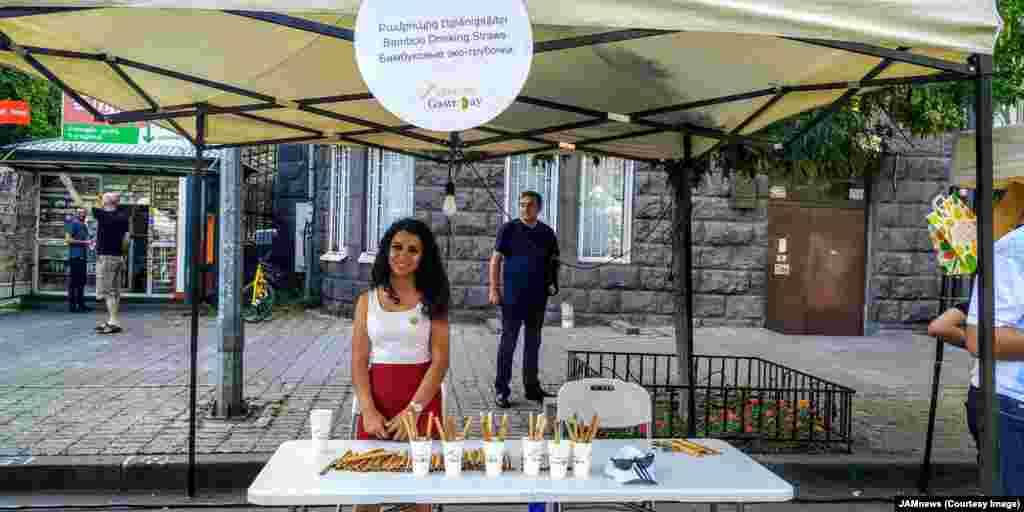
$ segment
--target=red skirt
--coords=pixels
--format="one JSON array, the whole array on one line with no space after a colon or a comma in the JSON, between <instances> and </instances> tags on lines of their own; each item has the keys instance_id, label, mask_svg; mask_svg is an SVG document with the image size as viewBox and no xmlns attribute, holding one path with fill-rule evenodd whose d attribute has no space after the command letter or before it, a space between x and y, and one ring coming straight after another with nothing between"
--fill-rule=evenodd
<instances>
[{"instance_id":1,"label":"red skirt","mask_svg":"<svg viewBox=\"0 0 1024 512\"><path fill-rule=\"evenodd\" d=\"M377 409L386 419L390 420L404 410L412 400L430 366L430 362L419 364L372 364L369 370L371 393ZM420 433L425 435L431 411L436 416L440 416L442 411L441 393L439 393L426 405L418 420ZM356 438L360 440L369 440L373 439L364 431L362 415L357 420ZM435 427L433 434L434 439L440 439Z\"/></svg>"}]
</instances>

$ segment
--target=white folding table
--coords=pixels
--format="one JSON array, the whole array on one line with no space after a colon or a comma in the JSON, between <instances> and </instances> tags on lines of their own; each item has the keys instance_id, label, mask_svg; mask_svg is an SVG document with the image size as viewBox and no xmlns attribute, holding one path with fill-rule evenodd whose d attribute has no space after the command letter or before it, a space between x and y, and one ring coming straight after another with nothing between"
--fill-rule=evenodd
<instances>
[{"instance_id":1,"label":"white folding table","mask_svg":"<svg viewBox=\"0 0 1024 512\"><path fill-rule=\"evenodd\" d=\"M655 466L657 485L618 484L603 475L605 462L625 445L632 444L645 449L647 440L599 440L594 443L591 479L575 480L571 472L566 480L551 480L545 472L536 478L525 477L519 469L520 441L508 441L505 446L517 468L497 478L487 478L483 472L464 472L459 479L448 479L443 472L416 479L411 473L363 473L331 471L321 477L320 471L347 450L363 451L375 448L395 450L407 449L408 444L391 442L331 440L325 453L313 453L312 440L285 441L277 450L248 489L248 500L254 504L268 506L304 506L346 504L386 504L409 503L453 504L508 503L623 503L659 502L718 503L784 502L793 499L793 486L724 441L701 438L700 443L719 451L722 455L699 457L656 450ZM480 442L467 441L466 449L480 447ZM436 442L434 450L440 452L440 443Z\"/></svg>"}]
</instances>

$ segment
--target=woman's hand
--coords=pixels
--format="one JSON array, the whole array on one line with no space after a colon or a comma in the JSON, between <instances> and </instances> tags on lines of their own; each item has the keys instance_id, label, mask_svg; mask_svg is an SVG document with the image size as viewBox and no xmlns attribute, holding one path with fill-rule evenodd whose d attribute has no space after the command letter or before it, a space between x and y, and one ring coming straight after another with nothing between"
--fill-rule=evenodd
<instances>
[{"instance_id":1,"label":"woman's hand","mask_svg":"<svg viewBox=\"0 0 1024 512\"><path fill-rule=\"evenodd\" d=\"M367 411L362 414L363 426L364 431L372 437L379 439L387 439L391 437L387 430L385 417L375 409L373 410Z\"/></svg>"},{"instance_id":2,"label":"woman's hand","mask_svg":"<svg viewBox=\"0 0 1024 512\"><path fill-rule=\"evenodd\" d=\"M411 407L407 407L392 419L388 425L387 431L390 438L397 441L406 441L410 439L408 433L403 426L402 417L407 415L411 416L412 420L415 425L418 425L419 416Z\"/></svg>"}]
</instances>

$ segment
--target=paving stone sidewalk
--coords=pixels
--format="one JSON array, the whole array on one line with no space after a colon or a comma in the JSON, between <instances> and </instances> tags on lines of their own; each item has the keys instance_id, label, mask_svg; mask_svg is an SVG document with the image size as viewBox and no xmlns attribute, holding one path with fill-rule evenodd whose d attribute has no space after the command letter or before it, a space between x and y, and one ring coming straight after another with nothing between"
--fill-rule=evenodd
<instances>
[{"instance_id":1,"label":"paving stone sidewalk","mask_svg":"<svg viewBox=\"0 0 1024 512\"><path fill-rule=\"evenodd\" d=\"M50 304L46 309L0 314L0 443L0 455L163 455L184 453L188 431L188 318L182 310L148 305L129 305L124 315L125 332L114 337L92 333L95 316L66 314ZM935 341L906 333L866 338L789 337L761 329L697 329L697 354L758 356L855 389L855 452L916 456L923 451ZM335 410L334 437L348 437L352 396L349 341L352 324L345 320L308 312L247 326L245 362L246 394L256 414L246 421L226 422L203 418L199 421L197 448L201 454L272 453L282 441L308 436L307 412L314 407ZM485 325L453 325L447 409L451 414L472 415L491 408L497 338ZM669 329L644 329L639 336L625 336L605 326L573 329L545 328L540 379L554 391L566 376L566 349L671 353L675 344ZM937 417L935 458L972 458L975 452L965 425L962 403L966 392L969 357L959 350L947 349L942 380L942 396ZM200 321L199 405L207 410L213 397L217 351L215 318L205 317ZM520 435L527 415L539 408L514 395L513 435ZM513 389L521 390L519 375L514 376Z\"/></svg>"}]
</instances>

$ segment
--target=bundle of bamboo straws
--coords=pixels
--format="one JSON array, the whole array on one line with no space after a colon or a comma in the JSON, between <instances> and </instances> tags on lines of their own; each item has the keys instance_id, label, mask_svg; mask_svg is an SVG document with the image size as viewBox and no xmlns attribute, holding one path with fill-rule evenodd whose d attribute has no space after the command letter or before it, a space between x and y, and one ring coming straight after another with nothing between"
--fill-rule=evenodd
<instances>
[{"instance_id":1,"label":"bundle of bamboo straws","mask_svg":"<svg viewBox=\"0 0 1024 512\"><path fill-rule=\"evenodd\" d=\"M435 417L431 411L428 421L427 441L432 438L432 428L436 425L442 441L446 442L463 441L468 437L469 431L472 425L472 416L465 416L463 422L463 428L461 434L457 429L457 422L456 417L444 415L441 417Z\"/></svg>"},{"instance_id":2,"label":"bundle of bamboo straws","mask_svg":"<svg viewBox=\"0 0 1024 512\"><path fill-rule=\"evenodd\" d=\"M530 413L528 425L528 439L531 441L543 441L548 422L546 415L539 415L535 417L533 413ZM558 434L557 429L555 428L557 436Z\"/></svg>"},{"instance_id":3,"label":"bundle of bamboo straws","mask_svg":"<svg viewBox=\"0 0 1024 512\"><path fill-rule=\"evenodd\" d=\"M431 439L430 424L428 421L428 432L426 437L421 436L415 418L411 412L408 412L394 418L391 421L400 421L400 426L405 432L409 441L425 441Z\"/></svg>"},{"instance_id":4,"label":"bundle of bamboo straws","mask_svg":"<svg viewBox=\"0 0 1024 512\"><path fill-rule=\"evenodd\" d=\"M599 430L599 418L595 413L592 417L590 425L588 426L577 419L575 415L566 421L570 438L573 442L583 444L592 443ZM560 442L560 436L556 440Z\"/></svg>"},{"instance_id":5,"label":"bundle of bamboo straws","mask_svg":"<svg viewBox=\"0 0 1024 512\"><path fill-rule=\"evenodd\" d=\"M674 452L681 452L696 457L701 457L709 455L720 455L721 452L707 447L701 444L683 439L670 439L672 440L658 441L654 443L657 446L668 449Z\"/></svg>"},{"instance_id":6,"label":"bundle of bamboo straws","mask_svg":"<svg viewBox=\"0 0 1024 512\"><path fill-rule=\"evenodd\" d=\"M357 453L351 450L346 451L344 455L332 462L320 472L321 477L332 469L342 471L367 472L379 471L384 472L398 472L411 470L411 460L405 452L395 451L389 451L382 448L376 448L363 453Z\"/></svg>"},{"instance_id":7,"label":"bundle of bamboo straws","mask_svg":"<svg viewBox=\"0 0 1024 512\"><path fill-rule=\"evenodd\" d=\"M493 416L491 412L485 413L481 412L481 429L482 439L486 442L504 442L508 432L509 424L507 414L503 414L500 425L500 429L495 436Z\"/></svg>"},{"instance_id":8,"label":"bundle of bamboo straws","mask_svg":"<svg viewBox=\"0 0 1024 512\"><path fill-rule=\"evenodd\" d=\"M561 443L562 439L562 427L565 426L571 441L582 444L592 443L599 430L599 419L597 415L593 415L589 427L584 423L578 421L575 416L564 422L555 422L552 426L554 433L554 439L556 443ZM533 441L543 441L549 423L547 416L543 415L534 416L531 412L528 422L528 440Z\"/></svg>"}]
</instances>

